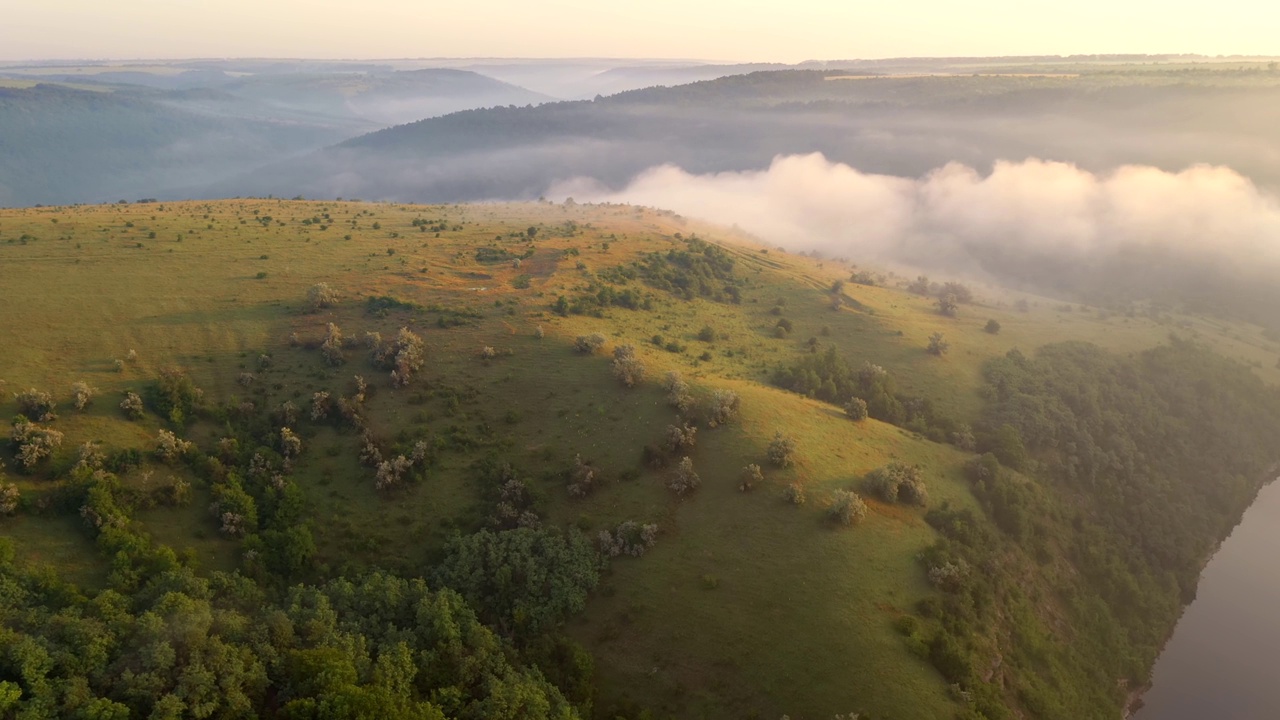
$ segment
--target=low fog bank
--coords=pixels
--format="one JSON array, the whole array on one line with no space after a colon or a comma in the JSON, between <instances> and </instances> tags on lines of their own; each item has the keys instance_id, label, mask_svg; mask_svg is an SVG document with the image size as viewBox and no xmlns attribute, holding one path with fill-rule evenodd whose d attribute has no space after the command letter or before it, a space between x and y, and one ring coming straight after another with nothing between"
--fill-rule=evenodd
<instances>
[{"instance_id":1,"label":"low fog bank","mask_svg":"<svg viewBox=\"0 0 1280 720\"><path fill-rule=\"evenodd\" d=\"M693 174L669 164L643 171L621 190L612 190L593 179L581 178L557 184L547 197L655 206L725 225L735 225L786 248L961 275L1108 304L1144 299L1178 303L1187 308L1241 315L1276 327L1280 320L1280 205L1275 197L1227 167L1193 166L1175 173L1148 166L1123 166L1106 173L1094 173L1068 163L1030 159L1020 162L998 161L987 174L954 162L916 178L871 174L816 154L777 156L767 170Z\"/></svg>"}]
</instances>

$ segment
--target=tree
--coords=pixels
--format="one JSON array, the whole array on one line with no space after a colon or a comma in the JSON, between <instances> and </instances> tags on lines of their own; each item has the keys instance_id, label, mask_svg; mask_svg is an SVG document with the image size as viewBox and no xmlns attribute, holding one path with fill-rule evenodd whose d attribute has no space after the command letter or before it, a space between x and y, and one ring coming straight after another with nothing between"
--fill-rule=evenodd
<instances>
[{"instance_id":1,"label":"tree","mask_svg":"<svg viewBox=\"0 0 1280 720\"><path fill-rule=\"evenodd\" d=\"M805 490L803 485L796 483L790 483L784 490L784 496L787 501L793 505L798 506L804 505L807 499Z\"/></svg>"},{"instance_id":2,"label":"tree","mask_svg":"<svg viewBox=\"0 0 1280 720\"><path fill-rule=\"evenodd\" d=\"M698 333L697 335L697 339L703 342L710 343L715 342L717 338L717 332L709 325L704 325Z\"/></svg>"},{"instance_id":3,"label":"tree","mask_svg":"<svg viewBox=\"0 0 1280 720\"><path fill-rule=\"evenodd\" d=\"M340 365L345 361L345 357L343 353L344 339L340 329L335 323L329 322L326 327L326 333L325 338L321 345L321 353L325 360L331 365Z\"/></svg>"},{"instance_id":4,"label":"tree","mask_svg":"<svg viewBox=\"0 0 1280 720\"><path fill-rule=\"evenodd\" d=\"M939 298L936 303L940 313L945 316L952 317L956 317L958 310L958 302L955 296L950 293Z\"/></svg>"},{"instance_id":5,"label":"tree","mask_svg":"<svg viewBox=\"0 0 1280 720\"><path fill-rule=\"evenodd\" d=\"M14 396L18 406L19 412L30 420L36 422L48 422L56 419L55 404L50 393L31 388Z\"/></svg>"},{"instance_id":6,"label":"tree","mask_svg":"<svg viewBox=\"0 0 1280 720\"><path fill-rule=\"evenodd\" d=\"M681 458L668 483L668 488L678 496L682 497L695 491L700 485L700 479L694 469L690 458L686 456Z\"/></svg>"},{"instance_id":7,"label":"tree","mask_svg":"<svg viewBox=\"0 0 1280 720\"><path fill-rule=\"evenodd\" d=\"M697 428L686 423L678 425L669 425L666 430L664 441L664 446L668 452L673 453L686 452L692 449L696 442Z\"/></svg>"},{"instance_id":8,"label":"tree","mask_svg":"<svg viewBox=\"0 0 1280 720\"><path fill-rule=\"evenodd\" d=\"M921 469L917 466L895 462L874 470L866 476L865 486L887 503L903 503L923 506L927 504L928 494Z\"/></svg>"},{"instance_id":9,"label":"tree","mask_svg":"<svg viewBox=\"0 0 1280 720\"><path fill-rule=\"evenodd\" d=\"M949 348L949 343L945 340L945 336L940 332L935 332L929 338L929 342L927 348L927 352L938 357L945 355Z\"/></svg>"},{"instance_id":10,"label":"tree","mask_svg":"<svg viewBox=\"0 0 1280 720\"><path fill-rule=\"evenodd\" d=\"M51 456L54 449L61 445L64 436L61 432L40 426L30 421L24 415L19 415L14 421L11 433L11 437L15 450L16 457L24 469L30 470L43 460Z\"/></svg>"},{"instance_id":11,"label":"tree","mask_svg":"<svg viewBox=\"0 0 1280 720\"><path fill-rule=\"evenodd\" d=\"M456 590L473 606L484 621L509 637L529 637L554 628L584 608L587 594L598 582L601 563L598 553L580 533L519 528L500 532L483 530L467 536L455 536L446 546L444 559L433 574L434 583Z\"/></svg>"},{"instance_id":12,"label":"tree","mask_svg":"<svg viewBox=\"0 0 1280 720\"><path fill-rule=\"evenodd\" d=\"M748 492L764 481L763 473L759 465L753 463L744 467L740 476L739 491L744 492Z\"/></svg>"},{"instance_id":13,"label":"tree","mask_svg":"<svg viewBox=\"0 0 1280 720\"><path fill-rule=\"evenodd\" d=\"M574 340L574 349L578 352L584 354L593 354L599 350L606 342L606 338L600 333L593 333L589 335L579 336Z\"/></svg>"},{"instance_id":14,"label":"tree","mask_svg":"<svg viewBox=\"0 0 1280 720\"><path fill-rule=\"evenodd\" d=\"M1001 329L1001 325L996 319L989 319L984 327L984 331L994 335L999 333Z\"/></svg>"},{"instance_id":15,"label":"tree","mask_svg":"<svg viewBox=\"0 0 1280 720\"><path fill-rule=\"evenodd\" d=\"M72 396L74 408L78 411L83 411L90 403L98 391L83 381L79 381L72 384Z\"/></svg>"},{"instance_id":16,"label":"tree","mask_svg":"<svg viewBox=\"0 0 1280 720\"><path fill-rule=\"evenodd\" d=\"M157 434L155 453L157 457L166 462L172 462L180 458L194 448L193 444L178 437L168 430L160 429Z\"/></svg>"},{"instance_id":17,"label":"tree","mask_svg":"<svg viewBox=\"0 0 1280 720\"><path fill-rule=\"evenodd\" d=\"M140 420L144 415L144 404L142 398L137 394L131 391L126 391L124 399L120 402L120 407L127 419L134 420Z\"/></svg>"},{"instance_id":18,"label":"tree","mask_svg":"<svg viewBox=\"0 0 1280 720\"><path fill-rule=\"evenodd\" d=\"M710 419L709 424L711 428L726 424L736 417L739 411L741 402L740 396L735 391L729 390L715 390L711 399L709 410Z\"/></svg>"},{"instance_id":19,"label":"tree","mask_svg":"<svg viewBox=\"0 0 1280 720\"><path fill-rule=\"evenodd\" d=\"M772 464L779 467L787 467L793 465L796 443L794 439L783 434L782 430L777 430L767 449L767 457Z\"/></svg>"},{"instance_id":20,"label":"tree","mask_svg":"<svg viewBox=\"0 0 1280 720\"><path fill-rule=\"evenodd\" d=\"M614 348L614 360L612 365L614 374L626 387L630 388L641 382L645 374L645 366L636 356L636 349L631 343Z\"/></svg>"},{"instance_id":21,"label":"tree","mask_svg":"<svg viewBox=\"0 0 1280 720\"><path fill-rule=\"evenodd\" d=\"M853 492L846 490L837 490L834 494L832 504L828 507L827 514L832 521L844 526L859 524L865 517L867 513L867 506L860 496Z\"/></svg>"},{"instance_id":22,"label":"tree","mask_svg":"<svg viewBox=\"0 0 1280 720\"><path fill-rule=\"evenodd\" d=\"M310 309L314 312L324 308L328 308L337 302L338 298L336 292L332 290L328 284L322 282L314 285L308 290L307 299Z\"/></svg>"},{"instance_id":23,"label":"tree","mask_svg":"<svg viewBox=\"0 0 1280 720\"><path fill-rule=\"evenodd\" d=\"M844 407L847 417L854 421L860 421L868 418L868 407L866 401L857 397L853 397L846 403Z\"/></svg>"}]
</instances>

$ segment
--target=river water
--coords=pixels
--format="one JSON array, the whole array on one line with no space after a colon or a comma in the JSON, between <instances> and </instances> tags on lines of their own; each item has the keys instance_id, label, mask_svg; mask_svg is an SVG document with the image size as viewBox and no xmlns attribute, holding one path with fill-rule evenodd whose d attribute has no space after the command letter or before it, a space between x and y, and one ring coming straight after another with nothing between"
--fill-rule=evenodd
<instances>
[{"instance_id":1,"label":"river water","mask_svg":"<svg viewBox=\"0 0 1280 720\"><path fill-rule=\"evenodd\" d=\"M1171 639L1154 667L1151 688L1144 696L1145 706L1134 715L1135 720L1280 720L1280 481L1265 486L1230 537L1223 543L1202 574L1195 599L1182 616Z\"/></svg>"}]
</instances>

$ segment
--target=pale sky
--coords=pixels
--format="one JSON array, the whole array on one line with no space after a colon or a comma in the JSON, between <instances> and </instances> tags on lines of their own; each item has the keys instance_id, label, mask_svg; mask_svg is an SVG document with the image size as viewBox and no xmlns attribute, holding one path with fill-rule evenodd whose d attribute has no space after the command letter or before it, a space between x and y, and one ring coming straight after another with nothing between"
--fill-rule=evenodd
<instances>
[{"instance_id":1,"label":"pale sky","mask_svg":"<svg viewBox=\"0 0 1280 720\"><path fill-rule=\"evenodd\" d=\"M359 58L482 57L579 57L688 58L793 62L811 59L1035 54L1174 53L1280 55L1280 2L1257 0L967 0L623 0L1 0L0 5L0 59L256 57Z\"/></svg>"}]
</instances>

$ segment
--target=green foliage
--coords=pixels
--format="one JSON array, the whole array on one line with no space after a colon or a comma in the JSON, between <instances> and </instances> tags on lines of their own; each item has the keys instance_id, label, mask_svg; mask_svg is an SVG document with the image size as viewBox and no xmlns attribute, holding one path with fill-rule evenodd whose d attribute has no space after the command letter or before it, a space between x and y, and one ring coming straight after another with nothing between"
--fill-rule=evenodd
<instances>
[{"instance_id":1,"label":"green foliage","mask_svg":"<svg viewBox=\"0 0 1280 720\"><path fill-rule=\"evenodd\" d=\"M704 297L720 302L738 303L742 300L738 285L742 282L735 276L736 260L721 247L696 238L687 238L685 250L670 250L666 253L649 253L636 265L641 277L654 288L672 293L685 299Z\"/></svg>"},{"instance_id":2,"label":"green foliage","mask_svg":"<svg viewBox=\"0 0 1280 720\"><path fill-rule=\"evenodd\" d=\"M598 583L601 561L598 553L582 535L572 530L565 533L522 528L498 532L483 530L472 535L455 537L448 544L444 561L433 572L435 582L458 591L477 611L486 622L510 637L528 638L556 628L567 618L583 609L587 594Z\"/></svg>"}]
</instances>

